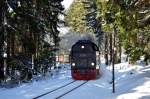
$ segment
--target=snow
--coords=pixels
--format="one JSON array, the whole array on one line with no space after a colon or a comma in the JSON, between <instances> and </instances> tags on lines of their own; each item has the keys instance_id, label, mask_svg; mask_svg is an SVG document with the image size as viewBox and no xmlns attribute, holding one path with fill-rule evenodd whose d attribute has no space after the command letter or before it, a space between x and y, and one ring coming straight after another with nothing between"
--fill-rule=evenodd
<instances>
[{"instance_id":1,"label":"snow","mask_svg":"<svg viewBox=\"0 0 150 99\"><path fill-rule=\"evenodd\" d=\"M61 98L62 99L150 99L150 65L148 66L144 66L140 64L135 65L131 65L126 62L118 64L115 65L115 80L116 92L112 94L111 73L112 75L111 66L106 67L103 62L102 60L101 69L100 67L101 74L100 78L99 78L95 80L91 80L82 86L69 93ZM54 77L47 77L44 79L39 81L35 81L30 83L23 84L20 86L15 88L7 89L1 88L0 91L0 99L32 99L32 98L47 92L64 85L72 81L70 73L69 65L65 65L67 68L62 69L58 74L54 75ZM85 81L76 81L78 82L72 84L65 88L63 88L53 93L44 96L39 99L52 99L71 89L77 85L84 82Z\"/></svg>"},{"instance_id":2,"label":"snow","mask_svg":"<svg viewBox=\"0 0 150 99\"><path fill-rule=\"evenodd\" d=\"M57 29L59 30L61 34L59 36L61 37L67 33L69 32L70 28L68 27L61 27Z\"/></svg>"},{"instance_id":3,"label":"snow","mask_svg":"<svg viewBox=\"0 0 150 99\"><path fill-rule=\"evenodd\" d=\"M24 84L16 88L8 89L0 89L0 99L11 99L9 98L14 99L30 99L34 97L44 93L48 91L49 90L54 89L67 83L73 80L69 78L71 78L69 74L70 74L70 71L61 71L60 70L59 75L56 75L55 73L54 77L50 78L51 77L44 79L46 80L39 81L35 81L31 83Z\"/></svg>"},{"instance_id":4,"label":"snow","mask_svg":"<svg viewBox=\"0 0 150 99\"><path fill-rule=\"evenodd\" d=\"M68 86L64 87L66 88L61 88L61 89L56 91L53 93L51 93L40 98L38 99L54 99L59 96L66 92L79 85L83 83L85 81L78 81L75 83L73 83ZM71 99L71 98L70 97L70 99Z\"/></svg>"}]
</instances>

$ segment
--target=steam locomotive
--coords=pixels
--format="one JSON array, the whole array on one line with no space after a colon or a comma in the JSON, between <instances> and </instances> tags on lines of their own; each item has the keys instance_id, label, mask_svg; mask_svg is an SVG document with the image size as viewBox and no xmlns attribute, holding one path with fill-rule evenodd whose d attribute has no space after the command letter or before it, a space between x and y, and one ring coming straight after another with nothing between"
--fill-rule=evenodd
<instances>
[{"instance_id":1,"label":"steam locomotive","mask_svg":"<svg viewBox=\"0 0 150 99\"><path fill-rule=\"evenodd\" d=\"M92 41L88 40L80 40L74 44L71 49L70 57L71 69L71 74L73 79L78 80L89 80L96 79L99 75L100 74L99 71L99 50L96 44L95 45Z\"/></svg>"}]
</instances>

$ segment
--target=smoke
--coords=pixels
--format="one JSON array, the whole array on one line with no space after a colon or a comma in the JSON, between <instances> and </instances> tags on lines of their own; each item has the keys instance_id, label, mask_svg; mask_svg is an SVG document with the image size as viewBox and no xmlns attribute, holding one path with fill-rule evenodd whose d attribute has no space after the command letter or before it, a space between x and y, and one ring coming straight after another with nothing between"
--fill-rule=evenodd
<instances>
[{"instance_id":1,"label":"smoke","mask_svg":"<svg viewBox=\"0 0 150 99\"><path fill-rule=\"evenodd\" d=\"M95 43L94 35L91 33L86 33L82 34L78 33L69 33L65 34L61 39L60 46L60 51L63 52L69 52L69 48L70 50L72 46L73 45L80 40L89 40Z\"/></svg>"},{"instance_id":2,"label":"smoke","mask_svg":"<svg viewBox=\"0 0 150 99\"><path fill-rule=\"evenodd\" d=\"M96 42L94 40L94 36L92 34L88 33L89 34L83 34L80 40L89 40L93 42Z\"/></svg>"}]
</instances>

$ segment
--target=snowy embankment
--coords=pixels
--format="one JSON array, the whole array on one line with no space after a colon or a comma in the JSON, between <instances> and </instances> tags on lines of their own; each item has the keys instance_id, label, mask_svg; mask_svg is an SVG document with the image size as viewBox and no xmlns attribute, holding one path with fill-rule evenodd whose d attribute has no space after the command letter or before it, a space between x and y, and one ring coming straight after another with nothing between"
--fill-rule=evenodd
<instances>
[{"instance_id":1,"label":"snowy embankment","mask_svg":"<svg viewBox=\"0 0 150 99\"><path fill-rule=\"evenodd\" d=\"M11 88L7 89L3 88L0 89L0 99L32 99L32 98L44 93L50 90L54 89L67 83L71 81L72 81L70 74L70 71L66 71L69 69L67 68L65 68L58 72L57 71L53 71L53 76L45 77L44 79L36 81L34 81L30 83L25 83L20 86L19 86L15 88Z\"/></svg>"},{"instance_id":2,"label":"snowy embankment","mask_svg":"<svg viewBox=\"0 0 150 99\"><path fill-rule=\"evenodd\" d=\"M117 89L116 88L117 92L116 95L117 99L150 99L150 66L143 67L141 66L133 66L131 70L125 74L124 73L124 77L117 81L117 85L116 83Z\"/></svg>"},{"instance_id":3,"label":"snowy embankment","mask_svg":"<svg viewBox=\"0 0 150 99\"><path fill-rule=\"evenodd\" d=\"M109 67L105 67L105 65L102 65L101 67L102 75L99 79L95 80L91 80L87 85L85 85L71 93L60 99L150 99L150 66L142 67L144 66L136 65L132 66L127 63L122 63L120 64L116 64L115 67L115 71L116 82L115 80L116 92L114 93L112 93L112 84L110 83L111 81L111 68Z\"/></svg>"},{"instance_id":4,"label":"snowy embankment","mask_svg":"<svg viewBox=\"0 0 150 99\"><path fill-rule=\"evenodd\" d=\"M106 67L102 62L101 67L101 76L100 78L96 80L92 80L87 83L79 88L61 98L62 99L150 99L150 66L148 66L136 65L132 66L127 63L116 64L115 67L115 80L116 92L112 94L111 74L111 67ZM60 71L58 75L53 77L54 78L48 78L42 81L39 81L27 84L24 84L19 87L10 89L0 89L0 99L31 99L34 97L54 89L67 83L71 81L72 81L70 74L70 70L66 69L61 71ZM50 94L45 96L48 97L44 99L53 99ZM63 94L63 89L62 92Z\"/></svg>"}]
</instances>

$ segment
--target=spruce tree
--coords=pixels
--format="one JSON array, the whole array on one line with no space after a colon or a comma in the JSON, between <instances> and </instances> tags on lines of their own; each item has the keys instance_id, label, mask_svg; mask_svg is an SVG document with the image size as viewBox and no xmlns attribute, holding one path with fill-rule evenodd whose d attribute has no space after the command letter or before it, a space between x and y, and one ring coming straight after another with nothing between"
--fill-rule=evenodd
<instances>
[{"instance_id":1,"label":"spruce tree","mask_svg":"<svg viewBox=\"0 0 150 99\"><path fill-rule=\"evenodd\" d=\"M58 24L60 21L58 17L61 13L62 15L64 9L61 3L64 0L2 0L0 4L0 67L0 73L3 73L4 65L4 61L3 63L4 58L3 56L5 51L7 54L7 64L10 64L7 66L7 70L11 70L9 74L11 74L8 76L12 77L12 73L17 69L21 72L23 70L27 69L27 71L31 69L31 67L27 64L21 65L19 61L22 61L21 58L17 59L16 57L24 57L24 60L28 61L32 58L30 57L34 55L34 60L38 60L42 56L43 60L48 58L51 57L47 54L44 53L47 52L45 53L53 52L51 53L56 53L56 49L55 51L56 46L59 46L59 41L60 41L58 28ZM46 36L48 35L50 42L47 42L45 39ZM37 68L38 64L32 69L40 69L38 68ZM52 63L51 59L48 63ZM45 68L49 68L47 64ZM49 45L46 48L45 45ZM54 58L52 62L55 62ZM7 46L4 45L7 44ZM20 74L23 75L25 74Z\"/></svg>"},{"instance_id":2,"label":"spruce tree","mask_svg":"<svg viewBox=\"0 0 150 99\"><path fill-rule=\"evenodd\" d=\"M101 29L101 17L97 17L97 9L96 0L85 0L83 1L84 7L87 11L87 15L86 13L84 20L85 20L87 25L91 30L92 28L92 32L94 32L96 39L97 37L98 46L100 47L103 37L102 38L103 33Z\"/></svg>"}]
</instances>

